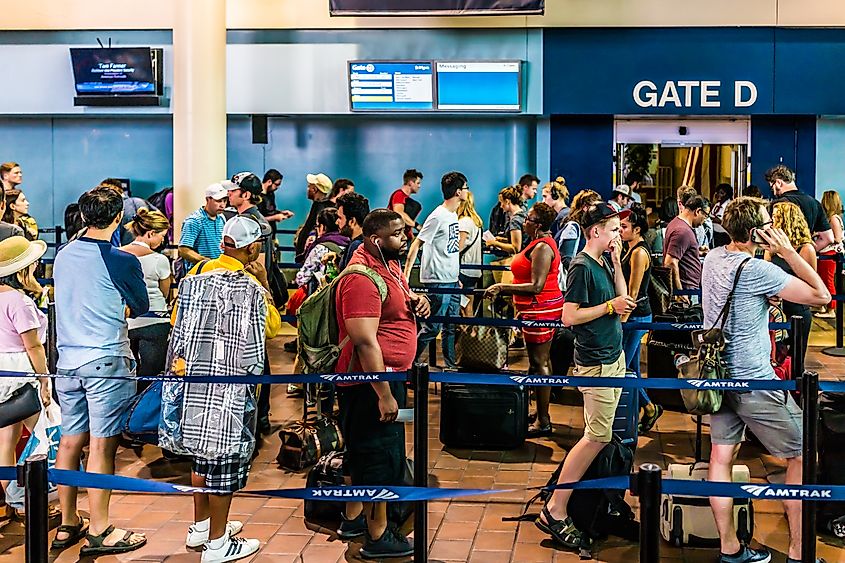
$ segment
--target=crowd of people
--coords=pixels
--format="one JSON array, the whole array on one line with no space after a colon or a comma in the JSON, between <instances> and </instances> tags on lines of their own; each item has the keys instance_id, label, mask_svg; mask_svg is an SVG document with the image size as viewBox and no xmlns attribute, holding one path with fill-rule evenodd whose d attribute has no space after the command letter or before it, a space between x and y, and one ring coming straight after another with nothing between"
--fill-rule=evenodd
<instances>
[{"instance_id":1,"label":"crowd of people","mask_svg":"<svg viewBox=\"0 0 845 563\"><path fill-rule=\"evenodd\" d=\"M30 377L3 378L0 384L0 465L12 465L23 426L33 428L43 407L57 400L63 418L56 468L78 469L84 447L88 448L86 470L110 475L130 402L139 391L131 375L220 375L269 373L267 342L281 332L281 311L292 315L308 297L332 282L340 352L337 372L405 371L440 335L445 369L459 370L456 325L440 323L442 317L475 316L484 299L507 301L517 319L562 321L571 338L558 341L559 329L527 327L521 331L531 374L552 375L552 343L563 342L572 348L575 376L640 377L640 349L645 330L625 329L626 323L649 322L657 312L649 296L658 268L664 271L672 289L691 290L674 297L681 307L701 307L705 327L717 326L723 305L733 294L733 305L724 325L726 367L732 379L774 379L768 320L772 306L805 318L805 347L813 314L830 316L835 272L816 256L843 253L843 207L837 191L825 191L821 203L797 189L794 172L781 164L765 172L773 200L735 193L728 183L713 188L714 203L693 187L683 186L659 205L642 199L643 176L632 171L605 201L597 191L583 188L572 196L562 176L544 184L530 173L500 190L485 229L466 175L453 170L440 178L441 204L428 212L418 200L424 174L409 168L382 209L357 192L353 180L312 173L305 178L311 209L293 239L297 263L291 295L275 257L278 224L295 216L275 206L283 175L269 169L262 178L246 171L206 187L204 204L184 219L174 254L165 254L173 228L172 193L160 207L126 193L120 181L108 179L78 198L78 229L57 253L52 272L56 313L57 380L46 378L45 317L39 308L51 294L34 277L45 250L22 190L20 165L0 164L5 197L0 203L0 369L34 374ZM162 386L161 446L191 459L191 485L219 490L219 494L194 494L195 518L187 532L186 546L203 548L203 562L233 561L257 552L260 542L240 537L244 524L228 518L232 494L246 486L257 435L269 432L270 386L206 386L169 383ZM402 485L405 471L404 425L394 423L405 402L405 385L385 383L339 384L336 390L350 485ZM787 460L787 483L801 483L801 411L788 393L727 393L723 408L711 418L710 480L727 481L747 427L772 455ZM123 554L147 543L144 534L114 527L109 521L109 490L89 489L90 517L78 514L76 488L60 486L60 524L52 546L61 550L86 539L82 555ZM583 388L585 434L567 454L558 482L577 482L612 437L620 388ZM344 539L365 537L362 556L374 559L412 555L413 544L388 522L386 503L347 502L337 535ZM582 534L566 511L571 490L555 490L535 524L563 546L579 548ZM721 562L766 562L770 554L737 543L729 498L710 500L721 539ZM529 437L541 438L554 432L549 410L552 388L538 386ZM784 501L790 530L789 561L800 560L800 502ZM638 432L649 433L664 411L642 389ZM509 266L490 286L482 287L485 253L494 264ZM20 492L4 481L7 505L22 511ZM306 390L292 384L287 393L314 400ZM473 296L447 290L479 289ZM302 351L295 341L285 349Z\"/></svg>"}]
</instances>

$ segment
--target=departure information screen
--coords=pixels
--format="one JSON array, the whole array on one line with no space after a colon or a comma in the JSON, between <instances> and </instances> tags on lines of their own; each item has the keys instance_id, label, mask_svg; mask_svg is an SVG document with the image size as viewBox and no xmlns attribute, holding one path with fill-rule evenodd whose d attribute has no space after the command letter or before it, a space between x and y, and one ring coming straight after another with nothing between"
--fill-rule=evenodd
<instances>
[{"instance_id":1,"label":"departure information screen","mask_svg":"<svg viewBox=\"0 0 845 563\"><path fill-rule=\"evenodd\" d=\"M521 61L499 61L497 62L436 62L437 80L437 106L439 110L468 111L520 111L520 81Z\"/></svg>"},{"instance_id":2,"label":"departure information screen","mask_svg":"<svg viewBox=\"0 0 845 563\"><path fill-rule=\"evenodd\" d=\"M359 110L390 111L395 110L417 110L421 111L434 109L434 75L432 62L381 62L349 61L349 78L351 107L352 111Z\"/></svg>"}]
</instances>

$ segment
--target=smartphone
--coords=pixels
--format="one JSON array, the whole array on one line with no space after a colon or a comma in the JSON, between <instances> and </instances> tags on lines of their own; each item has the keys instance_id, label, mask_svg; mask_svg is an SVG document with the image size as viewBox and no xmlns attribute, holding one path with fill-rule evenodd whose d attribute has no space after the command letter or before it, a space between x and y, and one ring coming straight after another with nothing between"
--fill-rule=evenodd
<instances>
[{"instance_id":1,"label":"smartphone","mask_svg":"<svg viewBox=\"0 0 845 563\"><path fill-rule=\"evenodd\" d=\"M648 296L647 295L637 299L635 302L639 304L648 300Z\"/></svg>"},{"instance_id":2,"label":"smartphone","mask_svg":"<svg viewBox=\"0 0 845 563\"><path fill-rule=\"evenodd\" d=\"M766 240L759 234L759 229L755 228L751 230L751 239L754 243L763 245L767 244Z\"/></svg>"},{"instance_id":3,"label":"smartphone","mask_svg":"<svg viewBox=\"0 0 845 563\"><path fill-rule=\"evenodd\" d=\"M398 412L397 417L394 421L403 423L406 422L414 422L414 409L410 408L405 409L399 409Z\"/></svg>"}]
</instances>

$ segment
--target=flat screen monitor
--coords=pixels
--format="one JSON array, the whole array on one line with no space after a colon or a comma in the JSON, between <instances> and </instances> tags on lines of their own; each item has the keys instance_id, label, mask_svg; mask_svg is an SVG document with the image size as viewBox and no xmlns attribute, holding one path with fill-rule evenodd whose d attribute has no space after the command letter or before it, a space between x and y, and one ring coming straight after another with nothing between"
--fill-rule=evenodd
<instances>
[{"instance_id":1,"label":"flat screen monitor","mask_svg":"<svg viewBox=\"0 0 845 563\"><path fill-rule=\"evenodd\" d=\"M419 111L432 110L434 106L434 75L431 61L380 62L376 61L349 61L349 85L351 109L355 111Z\"/></svg>"},{"instance_id":2,"label":"flat screen monitor","mask_svg":"<svg viewBox=\"0 0 845 563\"><path fill-rule=\"evenodd\" d=\"M521 61L486 61L470 62L450 61L436 63L437 79L437 106L438 110L457 111L521 111Z\"/></svg>"},{"instance_id":3,"label":"flat screen monitor","mask_svg":"<svg viewBox=\"0 0 845 563\"><path fill-rule=\"evenodd\" d=\"M76 91L79 96L99 96L134 95L155 96L157 92L157 82L153 64L153 53L150 47L134 47L130 48L70 48Z\"/></svg>"}]
</instances>

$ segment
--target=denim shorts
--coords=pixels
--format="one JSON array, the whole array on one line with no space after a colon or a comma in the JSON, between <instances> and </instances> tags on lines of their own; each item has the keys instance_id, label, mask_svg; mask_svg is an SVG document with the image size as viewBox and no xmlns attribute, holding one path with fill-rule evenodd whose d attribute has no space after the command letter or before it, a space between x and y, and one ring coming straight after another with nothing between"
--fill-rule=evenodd
<instances>
[{"instance_id":1,"label":"denim shorts","mask_svg":"<svg viewBox=\"0 0 845 563\"><path fill-rule=\"evenodd\" d=\"M105 438L120 435L123 431L129 403L136 393L136 381L132 379L118 379L110 376L135 375L135 361L129 358L120 356L108 356L93 361L71 370L61 368L57 370L59 377L54 381L62 416L62 430L64 435L74 435L89 432L92 437Z\"/></svg>"}]
</instances>

